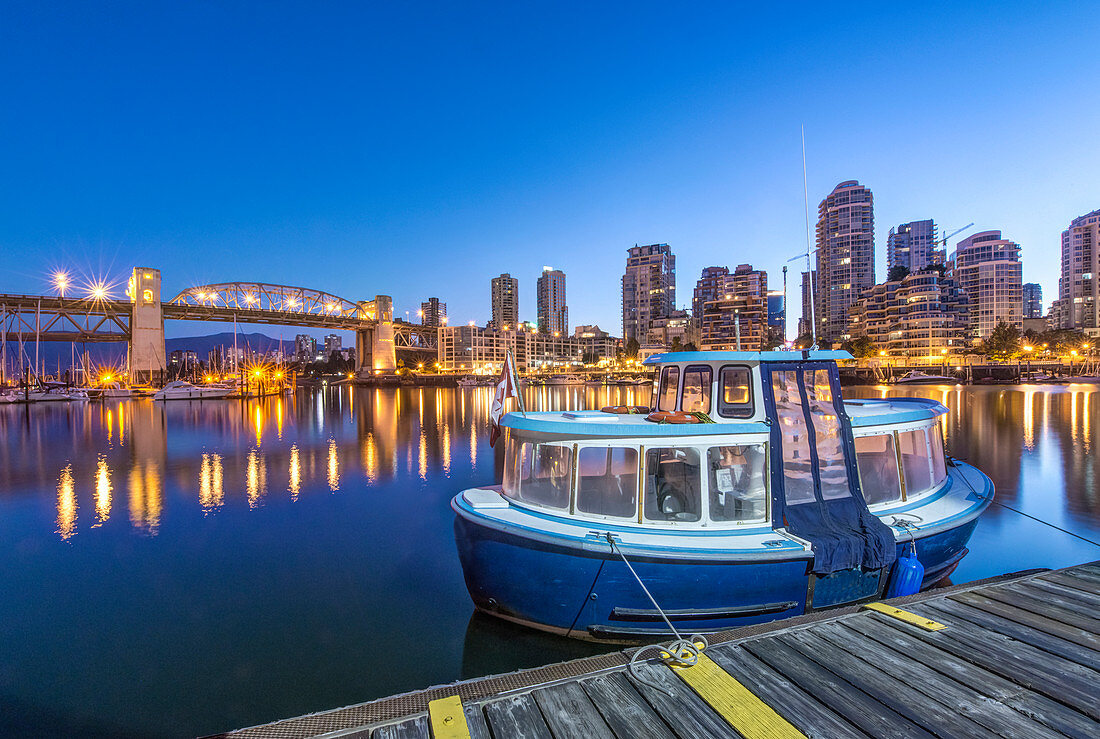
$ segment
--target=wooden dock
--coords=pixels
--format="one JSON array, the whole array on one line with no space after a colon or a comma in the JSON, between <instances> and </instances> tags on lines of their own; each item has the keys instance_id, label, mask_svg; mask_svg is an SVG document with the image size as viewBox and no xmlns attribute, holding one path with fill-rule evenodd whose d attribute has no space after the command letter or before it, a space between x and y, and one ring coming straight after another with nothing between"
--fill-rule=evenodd
<instances>
[{"instance_id":1,"label":"wooden dock","mask_svg":"<svg viewBox=\"0 0 1100 739\"><path fill-rule=\"evenodd\" d=\"M639 666L640 681L627 668L631 650L455 684L232 732L235 738L357 737L363 739L421 739L468 736L478 739L591 738L808 737L1100 737L1100 562L1060 570L1031 572L894 599L887 603L943 626L936 631L866 608L837 609L716 635L704 655L718 667L719 688L696 665L694 680L654 658ZM461 712L444 717L441 711L458 703L429 702L456 696L462 699Z\"/></svg>"}]
</instances>

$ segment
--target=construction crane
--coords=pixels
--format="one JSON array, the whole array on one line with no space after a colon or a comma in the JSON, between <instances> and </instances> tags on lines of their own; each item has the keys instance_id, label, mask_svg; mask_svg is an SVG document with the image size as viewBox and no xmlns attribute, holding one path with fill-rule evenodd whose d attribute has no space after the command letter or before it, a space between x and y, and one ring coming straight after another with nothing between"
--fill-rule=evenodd
<instances>
[{"instance_id":1,"label":"construction crane","mask_svg":"<svg viewBox=\"0 0 1100 739\"><path fill-rule=\"evenodd\" d=\"M973 222L965 226L956 230L940 239L936 243L942 246L945 252L945 260L946 258L946 253L947 241L958 234L969 229L975 225Z\"/></svg>"}]
</instances>

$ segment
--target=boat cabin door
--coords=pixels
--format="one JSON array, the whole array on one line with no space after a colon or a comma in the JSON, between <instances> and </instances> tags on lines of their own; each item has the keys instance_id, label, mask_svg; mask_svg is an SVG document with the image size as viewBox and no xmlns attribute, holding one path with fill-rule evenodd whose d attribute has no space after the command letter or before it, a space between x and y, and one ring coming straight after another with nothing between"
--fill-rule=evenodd
<instances>
[{"instance_id":1,"label":"boat cabin door","mask_svg":"<svg viewBox=\"0 0 1100 739\"><path fill-rule=\"evenodd\" d=\"M763 364L761 368L766 410L773 426L771 463L773 525L811 542L814 556L808 605L817 608L878 596L885 581L885 573L896 557L894 536L888 527L868 511L860 487L850 422L843 409L837 367L833 362L806 361Z\"/></svg>"}]
</instances>

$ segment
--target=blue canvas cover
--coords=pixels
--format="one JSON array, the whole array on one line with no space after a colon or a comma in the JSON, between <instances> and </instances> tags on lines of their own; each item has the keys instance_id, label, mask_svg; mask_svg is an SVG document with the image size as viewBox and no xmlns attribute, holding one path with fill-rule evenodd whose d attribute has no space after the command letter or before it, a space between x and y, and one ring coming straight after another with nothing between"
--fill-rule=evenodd
<instances>
[{"instance_id":1,"label":"blue canvas cover","mask_svg":"<svg viewBox=\"0 0 1100 739\"><path fill-rule=\"evenodd\" d=\"M857 567L874 570L890 565L896 558L895 541L892 531L869 511L860 487L850 421L843 409L837 368L834 362L806 361L762 364L765 403L772 426L772 470L773 523L810 542L814 553L813 572L822 575Z\"/></svg>"}]
</instances>

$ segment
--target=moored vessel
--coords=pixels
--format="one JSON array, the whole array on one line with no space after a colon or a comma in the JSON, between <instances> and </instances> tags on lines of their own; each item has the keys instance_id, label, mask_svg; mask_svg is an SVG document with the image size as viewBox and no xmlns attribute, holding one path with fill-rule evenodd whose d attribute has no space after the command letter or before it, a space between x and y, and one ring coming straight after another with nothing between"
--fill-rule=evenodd
<instances>
[{"instance_id":1,"label":"moored vessel","mask_svg":"<svg viewBox=\"0 0 1100 739\"><path fill-rule=\"evenodd\" d=\"M456 541L469 592L477 609L505 619L572 637L619 641L658 638L668 634L663 618L640 586L643 582L672 623L685 632L706 633L883 597L899 569L898 556L914 549L924 574L915 581L927 586L947 577L965 554L967 541L993 494L992 482L974 467L946 458L939 419L947 409L937 402L918 398L842 401L836 360L851 358L846 352L683 352L649 357L645 363L658 369L651 415L624 408L574 412L510 413L502 418L505 446L503 484L465 490L453 498Z\"/></svg>"},{"instance_id":2,"label":"moored vessel","mask_svg":"<svg viewBox=\"0 0 1100 739\"><path fill-rule=\"evenodd\" d=\"M218 399L230 397L233 389L229 387L217 385L195 385L186 381L178 380L169 383L152 395L153 399L158 401L173 400L191 400Z\"/></svg>"}]
</instances>

